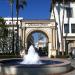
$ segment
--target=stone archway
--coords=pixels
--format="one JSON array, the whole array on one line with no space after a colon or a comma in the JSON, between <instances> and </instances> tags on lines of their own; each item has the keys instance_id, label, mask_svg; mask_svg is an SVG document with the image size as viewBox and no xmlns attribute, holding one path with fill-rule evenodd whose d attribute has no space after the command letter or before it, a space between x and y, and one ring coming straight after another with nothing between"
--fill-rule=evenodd
<instances>
[{"instance_id":1,"label":"stone archway","mask_svg":"<svg viewBox=\"0 0 75 75\"><path fill-rule=\"evenodd\" d=\"M20 35L23 43L23 47L27 48L27 39L29 35L33 32L38 31L43 31L41 32L45 33L48 38L48 57L51 57L51 55L54 55L55 57L56 53L56 35L57 37L55 29L55 24L54 20L23 20L21 23Z\"/></svg>"},{"instance_id":2,"label":"stone archway","mask_svg":"<svg viewBox=\"0 0 75 75\"><path fill-rule=\"evenodd\" d=\"M33 44L36 50L40 56L47 56L48 55L48 51L47 47L48 49L49 38L47 34L43 31L39 29L40 30L34 30L30 31L28 35L26 40L27 44L27 51L32 43ZM34 40L34 38L37 38L37 40ZM40 37L39 35L40 33L41 34ZM42 36L41 40L40 38ZM36 33L37 35L35 36ZM34 34L34 37L33 35Z\"/></svg>"}]
</instances>

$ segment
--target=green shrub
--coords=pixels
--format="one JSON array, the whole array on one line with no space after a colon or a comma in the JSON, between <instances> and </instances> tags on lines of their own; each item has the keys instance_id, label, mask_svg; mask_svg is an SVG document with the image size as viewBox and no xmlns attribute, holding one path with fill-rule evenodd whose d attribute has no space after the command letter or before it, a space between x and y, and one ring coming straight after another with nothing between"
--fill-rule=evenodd
<instances>
[{"instance_id":1,"label":"green shrub","mask_svg":"<svg viewBox=\"0 0 75 75\"><path fill-rule=\"evenodd\" d=\"M4 54L0 54L0 59L3 58L1 59L6 58L20 58L22 56L18 55L12 54L2 53Z\"/></svg>"}]
</instances>

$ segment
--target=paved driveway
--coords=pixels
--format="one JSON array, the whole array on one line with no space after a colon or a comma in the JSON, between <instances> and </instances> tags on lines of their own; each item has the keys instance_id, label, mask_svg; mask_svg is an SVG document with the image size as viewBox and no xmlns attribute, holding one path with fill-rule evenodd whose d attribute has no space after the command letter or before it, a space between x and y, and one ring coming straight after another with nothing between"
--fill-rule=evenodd
<instances>
[{"instance_id":1,"label":"paved driveway","mask_svg":"<svg viewBox=\"0 0 75 75\"><path fill-rule=\"evenodd\" d=\"M75 63L75 59L69 59L71 58L67 59L68 60L72 63L71 64L74 68L74 70L71 71L67 73L63 74L64 75L75 75Z\"/></svg>"}]
</instances>

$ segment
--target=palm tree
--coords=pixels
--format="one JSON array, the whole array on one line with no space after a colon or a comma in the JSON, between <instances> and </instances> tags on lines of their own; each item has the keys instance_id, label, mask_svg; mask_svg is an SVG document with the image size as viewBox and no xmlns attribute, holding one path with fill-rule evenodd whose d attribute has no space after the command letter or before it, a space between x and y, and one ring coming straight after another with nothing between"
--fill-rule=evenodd
<instances>
[{"instance_id":1,"label":"palm tree","mask_svg":"<svg viewBox=\"0 0 75 75\"><path fill-rule=\"evenodd\" d=\"M24 8L24 4L26 7L27 2L26 4L26 0L16 0L16 10L17 22L17 36L16 49L16 50L18 54L19 46L19 27L18 22L19 10L20 8Z\"/></svg>"},{"instance_id":2,"label":"palm tree","mask_svg":"<svg viewBox=\"0 0 75 75\"><path fill-rule=\"evenodd\" d=\"M56 34L56 30L57 26L55 13L54 9L56 1L57 0L51 0L50 12L54 12L53 13L53 15L55 22L55 32ZM56 44L56 39L57 37L55 35L55 42ZM55 50L57 47L55 43L55 45ZM58 56L58 51L57 54ZM52 10L53 10L54 11L52 11ZM53 40L52 41L53 43Z\"/></svg>"},{"instance_id":3,"label":"palm tree","mask_svg":"<svg viewBox=\"0 0 75 75\"><path fill-rule=\"evenodd\" d=\"M12 19L12 25L13 23L13 6L14 0L9 0L10 5L11 9L11 13Z\"/></svg>"},{"instance_id":4,"label":"palm tree","mask_svg":"<svg viewBox=\"0 0 75 75\"><path fill-rule=\"evenodd\" d=\"M63 8L63 12L62 19L62 23L60 23L60 10L58 12L59 23L61 36L61 43L60 44L62 52L62 55L64 55L63 44L63 31L64 19L64 7ZM58 3L60 6L61 2L63 5L63 7L65 3L66 4L68 2L75 2L75 0L51 0L52 2L52 9L50 10L53 10L54 18L55 20L56 18L55 17L55 13L54 8L56 3ZM60 9L60 7L58 8Z\"/></svg>"},{"instance_id":5,"label":"palm tree","mask_svg":"<svg viewBox=\"0 0 75 75\"><path fill-rule=\"evenodd\" d=\"M64 20L64 14L65 10L64 9L65 9L64 5L67 3L71 2L75 2L75 0L57 0L59 4L62 3L63 4L63 12L62 19L62 23L60 23L61 27L61 42L60 46L61 44L62 55L64 55L64 51L63 42L63 32ZM59 19L60 19L60 18L59 17Z\"/></svg>"},{"instance_id":6,"label":"palm tree","mask_svg":"<svg viewBox=\"0 0 75 75\"><path fill-rule=\"evenodd\" d=\"M11 9L11 13L12 19L13 31L13 35L12 46L12 51L14 54L14 30L13 19L13 6L14 0L9 0L10 5Z\"/></svg>"}]
</instances>

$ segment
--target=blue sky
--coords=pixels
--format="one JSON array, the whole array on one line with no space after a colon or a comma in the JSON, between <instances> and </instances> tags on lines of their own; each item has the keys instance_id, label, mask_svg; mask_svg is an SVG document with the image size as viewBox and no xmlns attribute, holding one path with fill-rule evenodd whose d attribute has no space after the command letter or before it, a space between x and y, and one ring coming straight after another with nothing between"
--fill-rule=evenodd
<instances>
[{"instance_id":1,"label":"blue sky","mask_svg":"<svg viewBox=\"0 0 75 75\"><path fill-rule=\"evenodd\" d=\"M24 18L25 19L49 19L50 14L49 9L50 11L50 0L27 0L27 6L23 9L25 10L20 9L20 13L19 16ZM0 16L5 17L11 17L10 6L8 0L0 0ZM14 17L16 17L16 13L15 4L14 5Z\"/></svg>"}]
</instances>

